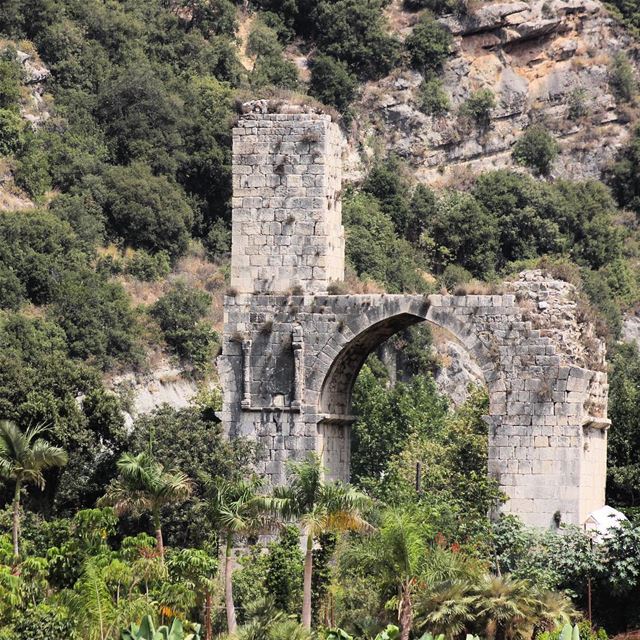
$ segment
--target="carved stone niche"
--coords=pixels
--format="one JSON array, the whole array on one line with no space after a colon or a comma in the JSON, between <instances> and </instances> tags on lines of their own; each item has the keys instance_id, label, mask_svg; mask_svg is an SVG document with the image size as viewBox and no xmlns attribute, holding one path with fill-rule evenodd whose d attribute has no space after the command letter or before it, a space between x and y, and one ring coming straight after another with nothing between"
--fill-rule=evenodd
<instances>
[{"instance_id":1,"label":"carved stone niche","mask_svg":"<svg viewBox=\"0 0 640 640\"><path fill-rule=\"evenodd\" d=\"M250 410L300 411L304 394L304 344L302 327L296 323L292 328L290 324L285 327L274 327L268 324L268 329L254 334L253 340L245 340L242 345L243 361L243 391L242 408Z\"/></svg>"}]
</instances>

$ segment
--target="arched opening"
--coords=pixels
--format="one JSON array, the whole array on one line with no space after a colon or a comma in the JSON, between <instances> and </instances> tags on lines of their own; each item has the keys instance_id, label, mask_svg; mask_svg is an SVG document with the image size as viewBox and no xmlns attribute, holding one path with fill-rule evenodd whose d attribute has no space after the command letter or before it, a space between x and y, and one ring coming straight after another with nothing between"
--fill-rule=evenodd
<instances>
[{"instance_id":1,"label":"arched opening","mask_svg":"<svg viewBox=\"0 0 640 640\"><path fill-rule=\"evenodd\" d=\"M343 348L333 362L323 383L320 396L320 412L325 415L325 419L335 422L343 421L348 422L352 420L351 412L353 387L358 374L370 353L396 333L408 327L425 321L425 318L409 313L403 313L383 320L374 324L359 334Z\"/></svg>"},{"instance_id":2,"label":"arched opening","mask_svg":"<svg viewBox=\"0 0 640 640\"><path fill-rule=\"evenodd\" d=\"M425 322L430 328L435 328L460 350L464 351L470 359L477 363L482 385L486 386L482 368L478 356L479 352L476 342L474 349L469 349L461 337L457 336L449 329L428 319L424 316L409 312L403 312L373 323L358 333L349 341L344 344L329 367L320 390L318 406L320 418L318 425L318 447L329 479L350 480L351 461L352 427L358 418L353 409L353 394L355 385L362 368L371 354L395 335L408 328Z\"/></svg>"}]
</instances>

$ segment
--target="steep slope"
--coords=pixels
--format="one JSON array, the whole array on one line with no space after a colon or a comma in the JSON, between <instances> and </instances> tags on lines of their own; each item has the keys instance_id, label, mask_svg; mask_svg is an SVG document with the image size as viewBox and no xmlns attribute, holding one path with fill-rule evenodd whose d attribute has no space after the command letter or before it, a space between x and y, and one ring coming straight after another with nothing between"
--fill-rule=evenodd
<instances>
[{"instance_id":1,"label":"steep slope","mask_svg":"<svg viewBox=\"0 0 640 640\"><path fill-rule=\"evenodd\" d=\"M524 129L532 123L543 123L561 143L561 153L553 168L553 176L572 178L597 178L626 139L631 108L615 96L611 86L611 65L615 53L625 51L631 59L637 58L638 46L621 25L595 0L533 0L487 4L462 18L446 16L439 19L454 35L455 53L444 65L442 81L450 100L449 112L441 116L426 115L419 109L422 74L409 70L395 72L383 79L366 85L358 102L356 139L362 142L374 135L383 139L386 147L408 161L419 179L434 186L455 184L471 173L512 165L511 148ZM496 107L491 110L489 126L480 127L460 115L460 107L478 89L490 89L495 96ZM407 13L395 2L390 9L390 21L403 37L409 32L418 15Z\"/></svg>"}]
</instances>

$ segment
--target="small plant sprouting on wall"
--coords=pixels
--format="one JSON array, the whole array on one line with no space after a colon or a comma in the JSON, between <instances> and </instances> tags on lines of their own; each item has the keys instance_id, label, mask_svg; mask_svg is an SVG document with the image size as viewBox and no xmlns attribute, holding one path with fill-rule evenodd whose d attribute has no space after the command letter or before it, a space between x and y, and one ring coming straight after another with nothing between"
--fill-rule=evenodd
<instances>
[{"instance_id":1,"label":"small plant sprouting on wall","mask_svg":"<svg viewBox=\"0 0 640 640\"><path fill-rule=\"evenodd\" d=\"M346 284L343 282L337 281L333 281L328 284L327 291L329 295L345 295L348 291Z\"/></svg>"},{"instance_id":2,"label":"small plant sprouting on wall","mask_svg":"<svg viewBox=\"0 0 640 640\"><path fill-rule=\"evenodd\" d=\"M300 138L300 142L308 144L317 144L320 140L320 133L316 131L308 131Z\"/></svg>"},{"instance_id":3,"label":"small plant sprouting on wall","mask_svg":"<svg viewBox=\"0 0 640 640\"><path fill-rule=\"evenodd\" d=\"M267 320L261 325L260 329L260 333L264 335L267 335L271 333L273 329L273 320Z\"/></svg>"}]
</instances>

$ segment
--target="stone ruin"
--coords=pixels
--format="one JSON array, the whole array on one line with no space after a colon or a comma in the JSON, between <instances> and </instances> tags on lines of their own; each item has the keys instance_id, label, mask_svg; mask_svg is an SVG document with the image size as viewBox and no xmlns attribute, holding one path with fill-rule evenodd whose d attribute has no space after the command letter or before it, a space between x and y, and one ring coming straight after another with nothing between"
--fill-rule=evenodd
<instances>
[{"instance_id":1,"label":"stone ruin","mask_svg":"<svg viewBox=\"0 0 640 640\"><path fill-rule=\"evenodd\" d=\"M339 127L326 115L310 108L259 101L246 104L233 134L233 201L231 287L225 299L223 347L218 363L225 398L220 416L228 436L255 439L267 453L258 470L273 484L284 483L287 461L303 459L310 452L318 452L330 478L349 480L352 387L368 355L396 332L423 321L446 331L477 362L489 394L488 469L508 498L501 511L517 515L528 525L551 527L559 521L582 525L589 513L605 504L607 428L607 382L603 344L580 312L572 284L544 277L541 271L525 272L500 295L406 295L333 293L344 276L344 231L341 221L341 161L343 142Z\"/></svg>"}]
</instances>

